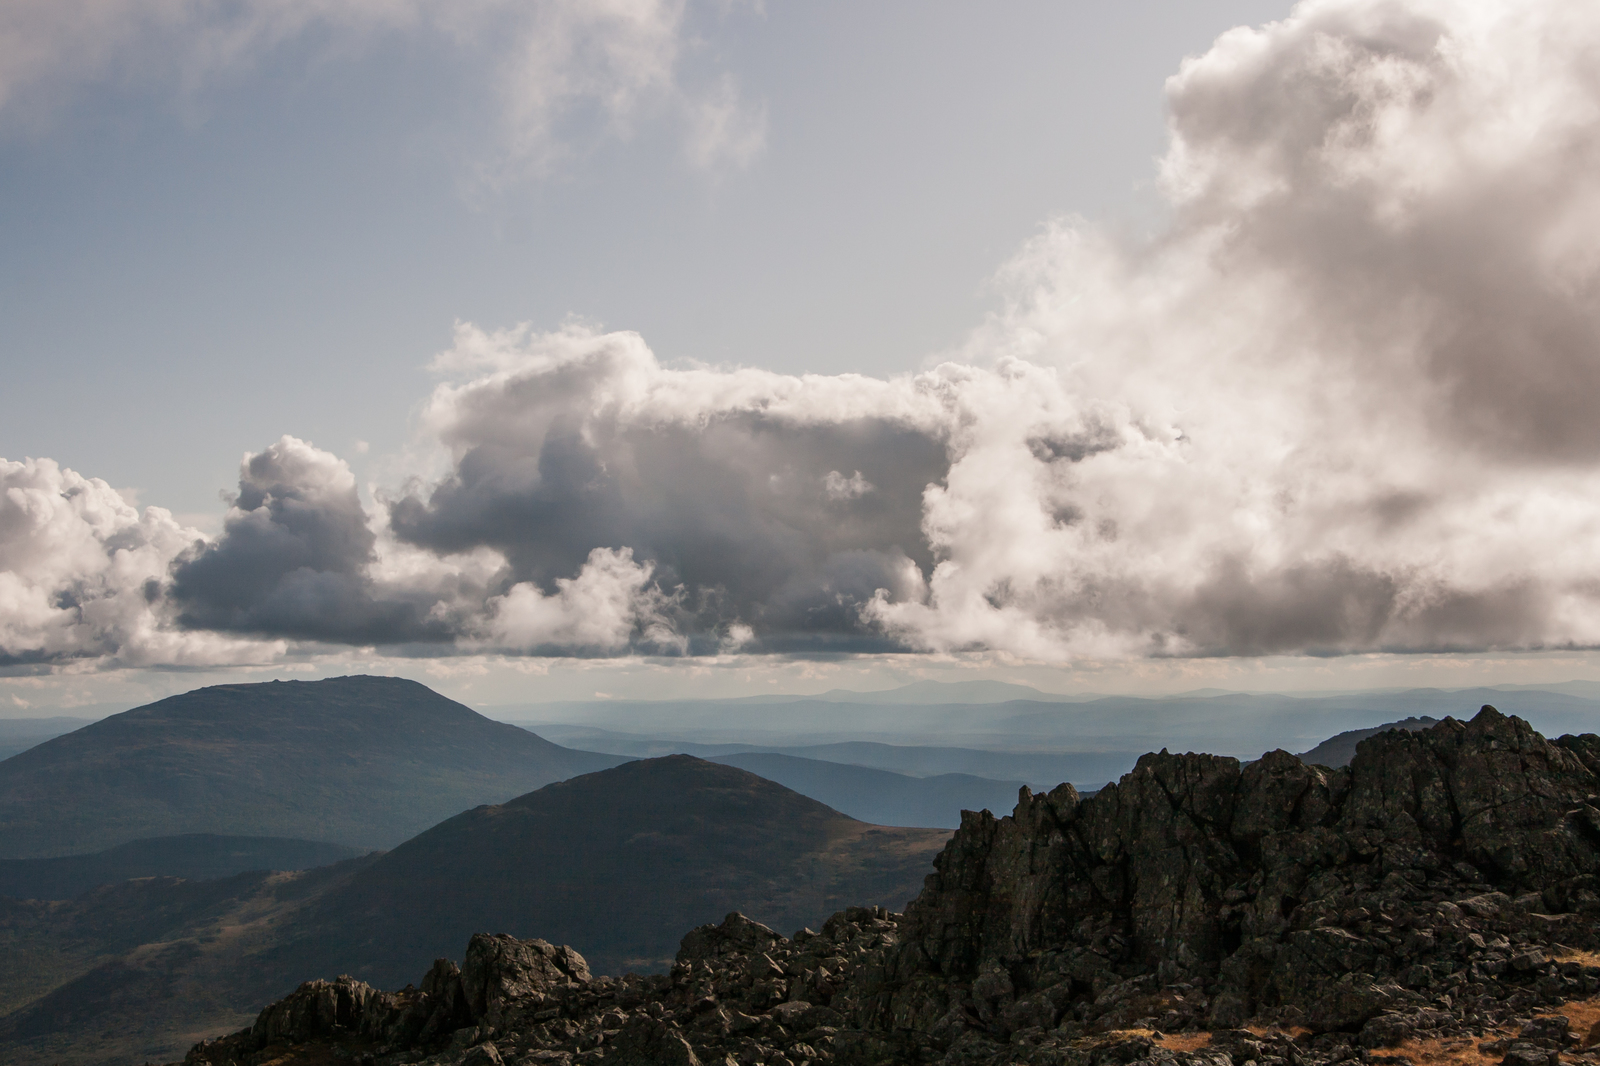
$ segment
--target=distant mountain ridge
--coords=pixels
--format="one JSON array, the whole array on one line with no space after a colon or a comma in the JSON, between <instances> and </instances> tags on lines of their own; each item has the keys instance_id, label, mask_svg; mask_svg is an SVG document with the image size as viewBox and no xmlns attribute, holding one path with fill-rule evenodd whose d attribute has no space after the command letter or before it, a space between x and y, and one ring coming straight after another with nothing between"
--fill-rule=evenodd
<instances>
[{"instance_id":1,"label":"distant mountain ridge","mask_svg":"<svg viewBox=\"0 0 1600 1066\"><path fill-rule=\"evenodd\" d=\"M888 770L774 753L751 752L716 756L708 761L734 766L780 784L859 820L883 826L958 828L963 810L1002 811L1015 804L1021 781L995 780L962 773L948 773L925 777L914 777Z\"/></svg>"},{"instance_id":2,"label":"distant mountain ridge","mask_svg":"<svg viewBox=\"0 0 1600 1066\"><path fill-rule=\"evenodd\" d=\"M881 705L978 704L1002 703L1014 700L1028 700L1040 702L1079 702L1097 697L1091 694L1075 695L1048 693L1031 686L990 680L970 680L957 682L920 681L885 690L858 691L842 689L834 689L810 698L831 702Z\"/></svg>"},{"instance_id":3,"label":"distant mountain ridge","mask_svg":"<svg viewBox=\"0 0 1600 1066\"><path fill-rule=\"evenodd\" d=\"M1357 746L1360 742L1380 733L1395 729L1413 732L1424 730L1438 724L1438 720L1431 717L1423 716L1408 718L1367 729L1351 730L1337 734L1298 756L1303 762L1336 768L1348 766L1355 756Z\"/></svg>"},{"instance_id":4,"label":"distant mountain ridge","mask_svg":"<svg viewBox=\"0 0 1600 1066\"><path fill-rule=\"evenodd\" d=\"M467 810L389 852L297 873L243 873L221 880L146 879L101 887L65 904L0 899L0 933L9 965L0 969L0 1061L19 1066L49 1066L59 1061L124 1064L175 1059L201 1034L217 1034L249 1024L262 1004L321 972L349 972L397 984L412 979L436 957L457 955L470 934L486 928L580 944L596 970L661 970L669 966L685 927L741 910L788 930L817 925L839 907L862 901L900 907L917 894L949 832L870 826L745 771L683 756L636 762L551 785L506 803Z\"/></svg>"},{"instance_id":5,"label":"distant mountain ridge","mask_svg":"<svg viewBox=\"0 0 1600 1066\"><path fill-rule=\"evenodd\" d=\"M1341 731L1370 728L1405 717L1467 717L1484 704L1502 705L1551 735L1591 732L1600 727L1600 699L1579 695L1582 685L1569 692L1535 689L1415 689L1398 692L1305 696L1239 693L1161 697L1109 696L1077 701L1046 697L977 703L853 703L815 697L774 702L702 700L526 704L517 715L534 729L595 729L647 739L711 745L736 745L800 755L800 749L830 744L863 743L1043 754L1131 753L1127 763L1109 767L1097 784L1132 769L1131 754L1151 750L1204 750L1251 760L1270 749L1304 750ZM494 713L510 718L511 708L494 708Z\"/></svg>"},{"instance_id":6,"label":"distant mountain ridge","mask_svg":"<svg viewBox=\"0 0 1600 1066\"><path fill-rule=\"evenodd\" d=\"M512 798L557 780L616 765L621 757L564 748L521 728L492 720L415 682L398 678L358 676L323 680L212 686L115 715L0 761L0 858L42 858L96 851L142 838L198 833L299 838L368 849L391 846L468 807Z\"/></svg>"},{"instance_id":7,"label":"distant mountain ridge","mask_svg":"<svg viewBox=\"0 0 1600 1066\"><path fill-rule=\"evenodd\" d=\"M823 919L849 900L901 907L917 893L949 831L872 826L746 770L680 755L637 761L554 784L500 805L467 810L395 848L320 901L310 921L306 960L332 950L341 972L398 982L484 928L572 944L601 972L668 967L683 928L718 918L735 909L776 927L793 929Z\"/></svg>"},{"instance_id":8,"label":"distant mountain ridge","mask_svg":"<svg viewBox=\"0 0 1600 1066\"><path fill-rule=\"evenodd\" d=\"M887 771L916 778L955 774L995 781L1020 782L1045 791L1066 780L1081 788L1097 788L1127 771L1137 756L1132 752L1015 752L932 746L899 745L862 741L799 746L747 744L705 744L555 725L546 727L558 740L576 747L641 758L680 753L716 760L726 756L768 754Z\"/></svg>"}]
</instances>

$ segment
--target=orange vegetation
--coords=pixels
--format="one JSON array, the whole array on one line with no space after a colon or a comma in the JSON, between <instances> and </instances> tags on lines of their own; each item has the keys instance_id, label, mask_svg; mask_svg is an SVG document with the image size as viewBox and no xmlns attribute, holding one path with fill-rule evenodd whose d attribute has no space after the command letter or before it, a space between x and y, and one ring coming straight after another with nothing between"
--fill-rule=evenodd
<instances>
[{"instance_id":1,"label":"orange vegetation","mask_svg":"<svg viewBox=\"0 0 1600 1066\"><path fill-rule=\"evenodd\" d=\"M1515 1030L1503 1032L1488 1032L1475 1037L1441 1037L1426 1039L1408 1039L1398 1047L1377 1052L1374 1060L1405 1058L1414 1066L1496 1066L1502 1056L1482 1053L1478 1048L1479 1043L1515 1034ZM1584 1048L1600 1044L1600 995L1586 1000L1570 1001L1559 1009L1545 1012L1546 1016L1563 1015L1569 1019L1572 1033L1581 1037ZM1191 1052L1209 1045L1212 1034L1207 1032L1180 1034L1150 1034L1162 1047L1179 1052ZM1569 956L1588 965L1600 965L1600 958L1590 953L1573 953ZM1249 1026L1250 1030L1260 1036L1266 1035L1270 1029L1260 1026ZM1287 1031L1296 1038L1309 1031L1299 1028Z\"/></svg>"},{"instance_id":2,"label":"orange vegetation","mask_svg":"<svg viewBox=\"0 0 1600 1066\"><path fill-rule=\"evenodd\" d=\"M1567 948L1552 957L1558 962L1577 962L1585 966L1600 966L1600 954L1592 951L1586 951Z\"/></svg>"}]
</instances>

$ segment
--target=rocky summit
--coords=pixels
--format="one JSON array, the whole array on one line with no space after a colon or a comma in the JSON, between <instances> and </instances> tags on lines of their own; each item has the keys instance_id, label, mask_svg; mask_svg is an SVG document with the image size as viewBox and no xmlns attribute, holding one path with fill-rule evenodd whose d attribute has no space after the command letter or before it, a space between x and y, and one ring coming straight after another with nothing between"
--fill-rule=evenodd
<instances>
[{"instance_id":1,"label":"rocky summit","mask_svg":"<svg viewBox=\"0 0 1600 1066\"><path fill-rule=\"evenodd\" d=\"M1596 926L1600 914L1600 736L1545 737L1486 706L1469 724L1449 718L1422 732L1388 731L1362 741L1349 768L1312 767L1281 751L1250 764L1205 754L1146 754L1122 781L1085 799L1068 784L1037 796L1024 789L1012 816L969 812L906 913L855 907L789 939L738 915L687 934L669 975L596 977L572 950L503 936L473 936L461 967L439 960L419 986L388 994L348 978L310 983L265 1010L251 1029L193 1048L188 1066L287 1066L343 1060L375 1064L712 1064L896 1063L1229 1066L1322 1066L1342 1062L1503 1062L1509 1066L1553 1066L1563 1057L1600 1062L1585 1033L1600 1011Z\"/></svg>"}]
</instances>

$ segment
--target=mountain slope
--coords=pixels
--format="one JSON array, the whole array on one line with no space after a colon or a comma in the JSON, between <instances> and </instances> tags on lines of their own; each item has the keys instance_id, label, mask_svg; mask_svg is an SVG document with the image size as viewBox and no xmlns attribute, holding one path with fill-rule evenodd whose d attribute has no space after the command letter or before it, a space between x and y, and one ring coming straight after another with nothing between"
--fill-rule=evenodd
<instances>
[{"instance_id":1,"label":"mountain slope","mask_svg":"<svg viewBox=\"0 0 1600 1066\"><path fill-rule=\"evenodd\" d=\"M1389 730L1362 742L1350 769L1310 766L1280 750L1249 764L1209 754L1148 754L1122 780L1087 799L1068 786L1021 798L1009 818L967 818L905 915L853 908L827 921L819 935L788 939L737 918L687 933L673 973L653 979L593 979L570 953L505 937L474 937L456 968L436 965L419 990L388 996L346 978L306 986L266 1011L254 1029L193 1051L189 1066L356 1061L464 1063L757 1063L1196 1066L1249 1062L1331 1066L1354 1062L1529 1066L1595 1062L1589 1030L1600 1012L1596 880L1600 873L1600 820L1589 802L1600 789L1600 735L1547 739L1487 705L1469 722L1449 720L1422 731Z\"/></svg>"},{"instance_id":2,"label":"mountain slope","mask_svg":"<svg viewBox=\"0 0 1600 1066\"><path fill-rule=\"evenodd\" d=\"M39 1066L61 1061L112 1066L176 1059L192 1042L246 1025L263 1004L318 973L356 973L399 985L415 977L436 957L457 957L473 933L489 929L583 945L596 969L665 968L686 929L738 909L792 931L855 901L901 906L918 892L949 832L872 827L740 769L679 757L639 762L555 784L502 805L477 807L445 822L389 853L296 873L244 873L214 882L155 878L102 887L69 902L0 901L0 1017L0 1062Z\"/></svg>"},{"instance_id":3,"label":"mountain slope","mask_svg":"<svg viewBox=\"0 0 1600 1066\"><path fill-rule=\"evenodd\" d=\"M96 719L70 717L0 719L0 761L54 738L89 724Z\"/></svg>"},{"instance_id":4,"label":"mountain slope","mask_svg":"<svg viewBox=\"0 0 1600 1066\"><path fill-rule=\"evenodd\" d=\"M317 681L215 686L194 691L107 718L0 762L0 858L50 857L98 850L141 838L196 833L291 837L369 848L391 846L468 807L511 798L554 781L617 764L619 758L560 747L515 726L493 721L414 682L397 678L347 677Z\"/></svg>"},{"instance_id":5,"label":"mountain slope","mask_svg":"<svg viewBox=\"0 0 1600 1066\"><path fill-rule=\"evenodd\" d=\"M959 827L962 809L1004 811L1014 806L1021 781L1003 781L956 773L921 778L876 768L763 752L720 755L708 761L738 767L801 793L851 817L883 826L914 826L953 829Z\"/></svg>"},{"instance_id":6,"label":"mountain slope","mask_svg":"<svg viewBox=\"0 0 1600 1066\"><path fill-rule=\"evenodd\" d=\"M1372 728L1345 731L1333 736L1298 756L1305 763L1337 768L1349 765L1355 756L1356 748L1360 741L1392 729L1416 732L1435 726L1439 720L1426 716L1408 718Z\"/></svg>"},{"instance_id":7,"label":"mountain slope","mask_svg":"<svg viewBox=\"0 0 1600 1066\"><path fill-rule=\"evenodd\" d=\"M0 860L0 895L17 899L68 900L99 886L141 878L168 876L197 881L224 878L247 871L292 871L320 867L358 856L357 849L341 845L287 838L189 834L138 840L96 853L55 858Z\"/></svg>"},{"instance_id":8,"label":"mountain slope","mask_svg":"<svg viewBox=\"0 0 1600 1066\"><path fill-rule=\"evenodd\" d=\"M219 880L187 881L165 876L105 885L67 903L0 899L0 955L8 962L0 971L0 1061L10 1066L51 1066L61 1063L125 1066L176 1059L187 1044L226 1028L248 1023L263 1001L294 985L293 979L254 964L254 955L271 947L302 905L372 860L369 856L303 872L254 871Z\"/></svg>"},{"instance_id":9,"label":"mountain slope","mask_svg":"<svg viewBox=\"0 0 1600 1066\"><path fill-rule=\"evenodd\" d=\"M293 950L300 973L346 972L384 982L404 982L435 958L456 953L474 932L490 930L572 944L601 972L667 966L685 929L739 910L774 927L789 929L820 921L847 902L902 906L917 892L948 831L874 827L743 770L682 755L631 763L552 785L507 803L464 812L396 848L320 901L309 937Z\"/></svg>"}]
</instances>

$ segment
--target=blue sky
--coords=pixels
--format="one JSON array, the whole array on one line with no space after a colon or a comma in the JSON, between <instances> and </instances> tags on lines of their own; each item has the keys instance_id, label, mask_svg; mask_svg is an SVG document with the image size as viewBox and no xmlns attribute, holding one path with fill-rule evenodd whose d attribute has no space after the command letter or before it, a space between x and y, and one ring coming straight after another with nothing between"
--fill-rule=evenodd
<instances>
[{"instance_id":1,"label":"blue sky","mask_svg":"<svg viewBox=\"0 0 1600 1066\"><path fill-rule=\"evenodd\" d=\"M1286 14L1285 2L1165 2L1117 4L781 4L690 7L680 81L693 85L731 74L749 104L766 112L764 146L746 163L699 168L686 158L682 121L644 110L617 131L578 101L558 132L563 155L542 172L480 177L505 152L491 43L457 46L427 31L311 29L183 84L168 68L184 60L182 40L131 41L117 65L28 87L0 113L0 344L8 376L0 456L47 456L197 519L218 520L217 492L235 487L238 456L290 432L363 464L358 439L382 456L406 443L410 414L432 385L424 364L450 342L453 321L554 328L571 315L642 333L662 359L755 365L788 372L901 373L956 345L994 303L987 279L1050 214L1072 212L1141 224L1158 207L1153 170L1166 138L1161 84L1185 55L1203 51L1221 30Z\"/></svg>"}]
</instances>

